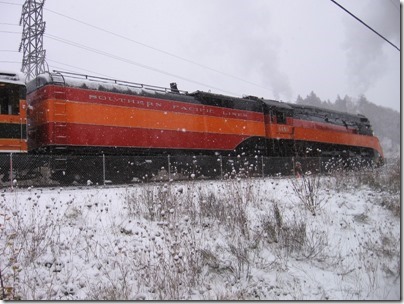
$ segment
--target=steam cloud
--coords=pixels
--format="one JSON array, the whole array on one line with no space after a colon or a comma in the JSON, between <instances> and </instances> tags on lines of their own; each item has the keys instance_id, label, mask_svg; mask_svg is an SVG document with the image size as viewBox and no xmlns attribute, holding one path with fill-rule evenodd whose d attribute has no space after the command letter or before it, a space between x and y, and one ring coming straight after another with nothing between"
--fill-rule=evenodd
<instances>
[{"instance_id":1,"label":"steam cloud","mask_svg":"<svg viewBox=\"0 0 404 304\"><path fill-rule=\"evenodd\" d=\"M204 39L204 43L209 45L208 51L213 50L217 53L205 54L212 58L216 57L218 67L220 64L220 58L226 57L226 62L230 61L233 62L232 67L226 66L221 69L228 72L231 67L233 75L237 75L244 79L255 83L272 91L273 96L269 93L262 90L264 97L280 99L280 97L290 99L292 95L292 90L287 75L281 70L279 61L278 52L279 39L271 27L271 20L266 9L259 10L254 6L263 4L255 1L233 0L221 1L204 1L203 8L208 12L207 17L209 21L204 23L209 25L204 30L209 33L209 37L198 37Z\"/></svg>"}]
</instances>

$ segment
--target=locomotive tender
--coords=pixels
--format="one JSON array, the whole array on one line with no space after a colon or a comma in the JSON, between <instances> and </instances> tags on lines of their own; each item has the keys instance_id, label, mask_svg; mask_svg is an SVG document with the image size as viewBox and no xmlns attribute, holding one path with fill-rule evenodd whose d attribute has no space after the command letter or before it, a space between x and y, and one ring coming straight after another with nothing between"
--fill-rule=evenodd
<instances>
[{"instance_id":1,"label":"locomotive tender","mask_svg":"<svg viewBox=\"0 0 404 304\"><path fill-rule=\"evenodd\" d=\"M355 115L250 96L239 98L200 91L190 93L178 90L174 83L170 89L71 73L55 71L51 73L41 74L27 84L25 97L25 86L16 76L9 73L0 74L1 138L1 151L16 151L57 155L179 155L183 156L198 155L234 155L292 157L310 157L315 156L344 158L355 157L380 165L383 160L383 152L367 118L361 114ZM70 176L64 169L63 176ZM74 163L66 167L74 167Z\"/></svg>"}]
</instances>

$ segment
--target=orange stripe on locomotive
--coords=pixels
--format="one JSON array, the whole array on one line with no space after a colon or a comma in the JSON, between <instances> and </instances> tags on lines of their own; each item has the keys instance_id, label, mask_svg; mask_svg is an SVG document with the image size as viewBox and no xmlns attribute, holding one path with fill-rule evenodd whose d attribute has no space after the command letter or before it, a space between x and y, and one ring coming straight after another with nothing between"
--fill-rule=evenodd
<instances>
[{"instance_id":1,"label":"orange stripe on locomotive","mask_svg":"<svg viewBox=\"0 0 404 304\"><path fill-rule=\"evenodd\" d=\"M35 140L40 142L40 146L52 145L68 145L111 146L179 149L224 150L233 150L243 141L252 136L265 137L265 131L262 113L229 109L140 96L113 93L52 86L47 86L31 94L30 98L35 106L32 116L35 121L31 124L38 128ZM65 97L67 101L55 99L55 91L61 96L61 90L65 90ZM64 130L55 128L58 123L66 126ZM92 96L100 96L103 98L92 98ZM130 102L121 102L125 100ZM40 147L31 145L36 148Z\"/></svg>"},{"instance_id":2,"label":"orange stripe on locomotive","mask_svg":"<svg viewBox=\"0 0 404 304\"><path fill-rule=\"evenodd\" d=\"M365 135L355 134L356 130L330 124L320 123L289 118L285 124L278 124L270 119L270 117L266 117L266 132L269 138L301 141L314 142L347 146L360 147L373 149L379 153L382 158L383 156L383 152L377 137Z\"/></svg>"}]
</instances>

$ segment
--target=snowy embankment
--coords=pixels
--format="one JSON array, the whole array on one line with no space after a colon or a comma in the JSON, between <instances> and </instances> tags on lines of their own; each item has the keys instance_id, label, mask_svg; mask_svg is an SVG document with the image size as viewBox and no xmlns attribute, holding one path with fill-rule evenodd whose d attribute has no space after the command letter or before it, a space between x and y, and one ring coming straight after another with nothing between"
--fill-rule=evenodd
<instances>
[{"instance_id":1,"label":"snowy embankment","mask_svg":"<svg viewBox=\"0 0 404 304\"><path fill-rule=\"evenodd\" d=\"M400 186L394 185L390 178L373 172L359 175L349 174L324 177L245 179L138 185L119 187L41 189L37 188L6 190L0 195L0 263L2 287L0 297L10 299L77 299L81 300L168 299L220 299L313 300L400 299ZM388 185L383 187L377 179L383 179Z\"/></svg>"}]
</instances>

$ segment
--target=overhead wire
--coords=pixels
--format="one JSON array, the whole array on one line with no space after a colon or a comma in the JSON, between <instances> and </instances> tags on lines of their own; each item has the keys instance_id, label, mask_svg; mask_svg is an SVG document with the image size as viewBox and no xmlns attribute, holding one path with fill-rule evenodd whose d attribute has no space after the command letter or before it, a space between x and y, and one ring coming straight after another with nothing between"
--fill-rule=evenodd
<instances>
[{"instance_id":1,"label":"overhead wire","mask_svg":"<svg viewBox=\"0 0 404 304\"><path fill-rule=\"evenodd\" d=\"M21 62L19 61L11 61L1 60L0 63L16 63L21 64Z\"/></svg>"},{"instance_id":2,"label":"overhead wire","mask_svg":"<svg viewBox=\"0 0 404 304\"><path fill-rule=\"evenodd\" d=\"M365 26L372 31L399 51L400 51L400 49L386 38L371 27L368 25L363 21L348 10L344 7L338 3L334 0L329 0L332 2L343 10L354 18Z\"/></svg>"},{"instance_id":3,"label":"overhead wire","mask_svg":"<svg viewBox=\"0 0 404 304\"><path fill-rule=\"evenodd\" d=\"M82 24L95 29L142 46L172 57L203 68L240 81L268 90L268 88L261 85L213 68L183 57L146 44L135 40L125 36L91 24L55 11L50 9L44 8L47 11ZM80 48L88 51L97 53L101 55L146 69L156 72L171 76L200 85L213 88L217 90L235 95L237 94L196 81L158 69L121 57L76 43L53 35L45 34L48 38ZM400 49L384 37L346 9L334 0L330 0L335 4L352 16L394 47L400 51ZM4 1L0 1L0 3L20 6L21 4L12 3ZM19 32L5 31L0 31L4 33L9 33L20 34ZM78 69L85 70L85 69L70 66ZM7 24L11 26L15 24Z\"/></svg>"},{"instance_id":4,"label":"overhead wire","mask_svg":"<svg viewBox=\"0 0 404 304\"><path fill-rule=\"evenodd\" d=\"M0 1L0 4L6 4L10 5L21 6L22 4L15 3L4 1Z\"/></svg>"},{"instance_id":5,"label":"overhead wire","mask_svg":"<svg viewBox=\"0 0 404 304\"><path fill-rule=\"evenodd\" d=\"M121 57L105 52L83 45L52 35L48 34L43 34L48 38L77 47L81 48L88 51L97 53L108 57L117 60L130 64L138 66L145 69L160 73L200 85L224 92L229 94L236 95L238 94L228 91L197 81L171 73L152 67ZM205 66L204 66L192 61L176 55L147 45L129 38L112 32L79 20L46 8L44 9L50 12L64 17L86 25L130 41L144 46L177 58L200 66L225 75L230 77L237 78L236 77ZM20 32L10 31L0 31L0 33L17 34L21 34ZM3 4L16 5L20 6L21 4L12 3L4 1L0 1ZM71 66L71 67L82 70L86 70L78 67ZM107 75L95 73L99 75L108 76ZM258 84L251 83L250 84L256 85ZM238 79L247 82L240 78ZM9 25L15 25L13 24L6 24ZM268 89L263 87L261 88Z\"/></svg>"},{"instance_id":6,"label":"overhead wire","mask_svg":"<svg viewBox=\"0 0 404 304\"><path fill-rule=\"evenodd\" d=\"M10 23L0 22L0 25L15 26L19 26L19 24Z\"/></svg>"},{"instance_id":7,"label":"overhead wire","mask_svg":"<svg viewBox=\"0 0 404 304\"><path fill-rule=\"evenodd\" d=\"M390 2L395 8L399 10L400 9L399 5L397 6L395 2L393 1L395 0L390 0Z\"/></svg>"},{"instance_id":8,"label":"overhead wire","mask_svg":"<svg viewBox=\"0 0 404 304\"><path fill-rule=\"evenodd\" d=\"M220 88L197 81L178 75L161 70L147 65L136 62L126 58L122 57L106 52L81 44L61 38L57 36L45 33L44 36L50 39L63 43L88 51L102 55L122 62L140 67L149 70L170 76L175 77L182 80L200 85L207 87L233 95L237 95L238 94L228 91L224 90Z\"/></svg>"},{"instance_id":9,"label":"overhead wire","mask_svg":"<svg viewBox=\"0 0 404 304\"><path fill-rule=\"evenodd\" d=\"M195 61L186 58L166 51L149 45L135 40L125 36L94 25L66 15L55 11L50 9L45 8L43 9L52 13L74 21L95 29L109 34L114 36L131 42L153 50L155 51L172 57L183 61L197 66L217 73L226 76L261 88L270 91L272 91L266 87L261 85L244 79L222 71L213 68L199 63Z\"/></svg>"},{"instance_id":10,"label":"overhead wire","mask_svg":"<svg viewBox=\"0 0 404 304\"><path fill-rule=\"evenodd\" d=\"M21 34L21 32L10 31L0 30L0 33L4 33L15 34Z\"/></svg>"},{"instance_id":11,"label":"overhead wire","mask_svg":"<svg viewBox=\"0 0 404 304\"><path fill-rule=\"evenodd\" d=\"M49 34L44 34L44 36L54 40L74 46L92 52L109 57L110 58L120 61L146 69L163 74L187 81L193 83L207 87L229 94L233 95L237 95L236 93L224 90L220 88L197 81L178 75L171 73L149 66L121 57L105 52L96 49L80 44ZM0 31L0 33L17 34L21 34L20 32L10 31ZM1 4L5 2L0 1ZM83 70L85 69L77 68ZM108 76L103 74L101 75ZM100 74L101 73L95 73Z\"/></svg>"},{"instance_id":12,"label":"overhead wire","mask_svg":"<svg viewBox=\"0 0 404 304\"><path fill-rule=\"evenodd\" d=\"M73 68L76 70L81 70L83 71L93 73L91 74L107 77L111 77L108 75L100 73L90 70L86 69L71 65L47 58L48 63L49 62L53 62L57 64L58 64L72 68ZM62 68L57 66L51 65L51 66L61 70L66 70L66 68ZM74 72L74 70L70 70L67 72Z\"/></svg>"}]
</instances>

